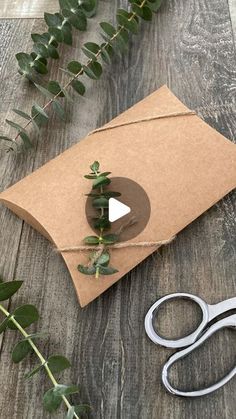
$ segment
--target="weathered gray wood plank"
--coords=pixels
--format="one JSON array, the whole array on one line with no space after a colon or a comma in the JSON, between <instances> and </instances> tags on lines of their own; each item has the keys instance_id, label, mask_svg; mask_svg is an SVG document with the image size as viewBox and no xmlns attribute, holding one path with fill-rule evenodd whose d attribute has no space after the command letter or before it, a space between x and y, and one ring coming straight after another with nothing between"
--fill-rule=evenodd
<instances>
[{"instance_id":1,"label":"weathered gray wood plank","mask_svg":"<svg viewBox=\"0 0 236 419\"><path fill-rule=\"evenodd\" d=\"M235 42L236 44L236 8L235 1L233 0L228 0L229 4L230 16L232 24L233 33Z\"/></svg>"},{"instance_id":2,"label":"weathered gray wood plank","mask_svg":"<svg viewBox=\"0 0 236 419\"><path fill-rule=\"evenodd\" d=\"M45 11L46 12L55 13L58 9L58 0L53 0L48 1L46 0L15 0L9 4L9 0L0 0L0 18L42 18Z\"/></svg>"},{"instance_id":3,"label":"weathered gray wood plank","mask_svg":"<svg viewBox=\"0 0 236 419\"><path fill-rule=\"evenodd\" d=\"M143 321L147 310L157 297L170 292L183 291L195 293L212 302L235 295L235 193L231 193L181 233L171 245L149 258L89 306L80 310L69 275L60 256L54 253L50 244L31 228L1 206L0 257L1 272L8 279L15 277L25 280L24 288L14 300L18 303L27 301L37 304L42 314L39 326L44 331L50 330L50 342L42 343L41 347L46 355L53 352L66 354L72 360L73 368L64 375L66 380L81 384L81 399L93 405L93 419L170 419L198 419L202 418L231 419L235 418L235 379L215 394L196 400L177 399L166 394L160 382L161 367L170 351L155 346L145 336ZM161 11L151 24L142 24L142 31L131 43L129 53L122 60L116 59L99 82L89 83L86 98L80 99L80 104L68 105L68 122L64 124L53 118L36 147L30 154L13 158L8 155L0 163L1 189L5 188L43 164L83 137L87 132L109 120L161 85L165 83L192 109L213 104L231 103L234 99L236 86L235 67L236 58L227 0L208 1L204 0L167 0ZM9 353L15 341L14 333L7 332L4 336L0 364L0 418L41 419L48 417L43 410L41 400L43 391L50 387L46 377L36 377L28 383L23 379L24 371L34 367L34 358L16 366L11 363ZM0 21L1 96L0 115L1 122L17 100L18 107L29 109L33 99L39 96L22 83L15 73L14 54L24 48L30 50L29 31L43 26L42 21L26 20ZM234 331L226 331L219 334L190 358L183 361L173 372L173 381L184 387L208 384L229 370L234 363L236 336ZM199 313L190 304L169 304L160 316L160 328L168 333L188 331L199 321ZM97 23L102 20L114 20L114 3L101 1L96 22L89 22L89 33L79 34L73 48L64 48L62 63L80 55L77 48L87 39L96 40ZM207 121L230 139L234 140L236 127L233 109L223 107L216 112L210 106L203 116ZM53 78L60 77L57 63L52 63ZM61 410L56 417L61 419L65 416ZM115 3L126 7L126 0Z\"/></svg>"}]
</instances>

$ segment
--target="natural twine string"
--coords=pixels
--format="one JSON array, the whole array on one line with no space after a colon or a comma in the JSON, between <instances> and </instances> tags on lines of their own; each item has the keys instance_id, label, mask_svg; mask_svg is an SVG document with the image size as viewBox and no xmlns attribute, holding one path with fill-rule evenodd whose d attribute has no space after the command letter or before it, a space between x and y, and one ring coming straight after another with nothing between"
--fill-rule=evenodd
<instances>
[{"instance_id":1,"label":"natural twine string","mask_svg":"<svg viewBox=\"0 0 236 419\"><path fill-rule=\"evenodd\" d=\"M100 256L104 249L104 248L109 249L135 248L140 247L156 247L157 249L163 245L169 244L176 237L171 237L170 239L159 241L153 241L131 242L120 242L109 245L100 244L93 248L91 245L82 245L72 246L57 248L55 250L60 253L67 252L71 252L86 251L94 249L95 252L94 257L90 262L92 265L96 259ZM114 234L119 235L128 228L137 223L137 220L132 216L126 223L122 225Z\"/></svg>"},{"instance_id":2,"label":"natural twine string","mask_svg":"<svg viewBox=\"0 0 236 419\"><path fill-rule=\"evenodd\" d=\"M135 124L143 122L146 122L154 120L167 118L183 116L187 116L196 115L196 112L192 110L186 110L188 111L184 111L171 113L159 115L147 117L135 120L123 122L116 124L108 126L101 127L93 130L87 135L91 135L98 132L109 130L117 128L124 126Z\"/></svg>"},{"instance_id":3,"label":"natural twine string","mask_svg":"<svg viewBox=\"0 0 236 419\"><path fill-rule=\"evenodd\" d=\"M94 259L95 257L95 261L103 251L105 246L107 250L108 249L114 249L146 247L156 247L156 250L163 245L167 245L174 240L175 236L174 236L166 240L158 241L127 242L122 242L116 243L112 245L108 245L100 244L94 248L95 252ZM196 115L196 111L192 110L185 110L187 111L176 112L165 114L147 117L135 120L123 122L116 124L108 126L101 127L92 131L87 135L91 135L100 132L113 129L124 126L161 119L168 118L183 116L191 116ZM78 245L76 246L72 246L56 248L56 251L62 253L67 252L71 252L86 251L91 250L91 246L87 245ZM119 234L128 226L121 226ZM132 220L129 220L128 224L132 225L134 222L131 224ZM89 263L95 262L93 258Z\"/></svg>"},{"instance_id":4,"label":"natural twine string","mask_svg":"<svg viewBox=\"0 0 236 419\"><path fill-rule=\"evenodd\" d=\"M103 127L98 128L91 131L88 135L91 135L95 133L104 131L120 127L134 124L142 122L146 122L154 120L175 117L182 116L186 116L197 115L197 112L207 114L211 112L215 112L223 110L230 110L235 107L236 107L236 103L232 102L225 102L227 103L219 104L207 104L204 106L197 107L195 111L193 110L189 110L178 112L176 112L148 117L146 117L131 121L127 121L125 122Z\"/></svg>"},{"instance_id":5,"label":"natural twine string","mask_svg":"<svg viewBox=\"0 0 236 419\"><path fill-rule=\"evenodd\" d=\"M98 246L94 247L94 257L90 262L90 264L94 263L97 259L102 253L105 247L108 249L137 248L152 247L156 247L156 250L163 245L169 244L175 237L171 237L170 239L159 241L153 241L131 242L121 242L110 245L99 244ZM109 126L101 127L92 131L87 135L91 135L98 132L114 129L120 127L139 123L149 121L160 119L175 117L184 116L189 116L196 115L196 112L192 110L188 110L186 111L176 112L148 117L116 124ZM91 245L78 245L76 246L71 246L56 248L55 251L62 253L71 252L86 251L91 250ZM118 233L120 235L124 229L132 225L137 221L131 218L126 225L121 226Z\"/></svg>"},{"instance_id":6,"label":"natural twine string","mask_svg":"<svg viewBox=\"0 0 236 419\"><path fill-rule=\"evenodd\" d=\"M159 248L163 245L167 245L175 239L175 235L169 239L160 241L156 241L130 242L122 242L116 243L112 245L105 245L106 249L115 249L145 247L155 247ZM56 251L61 253L68 252L88 251L93 249L91 245L77 245L79 246L74 246L62 247L56 248ZM99 245L94 248L95 251L102 249L104 249L104 245Z\"/></svg>"}]
</instances>

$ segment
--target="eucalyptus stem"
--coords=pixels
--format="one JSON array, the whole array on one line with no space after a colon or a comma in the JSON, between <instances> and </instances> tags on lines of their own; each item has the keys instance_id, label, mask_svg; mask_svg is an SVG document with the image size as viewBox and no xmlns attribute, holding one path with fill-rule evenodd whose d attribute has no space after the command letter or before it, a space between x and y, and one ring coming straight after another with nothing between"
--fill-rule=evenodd
<instances>
[{"instance_id":1,"label":"eucalyptus stem","mask_svg":"<svg viewBox=\"0 0 236 419\"><path fill-rule=\"evenodd\" d=\"M103 241L103 227L100 227L99 242L102 243ZM102 206L100 209L100 220L104 215L104 209ZM97 265L96 269L95 278L98 279L99 277L99 268ZM103 195L103 188L102 184L99 188L100 192L100 195ZM95 172L98 179L99 176L99 172L98 174L97 170Z\"/></svg>"},{"instance_id":2,"label":"eucalyptus stem","mask_svg":"<svg viewBox=\"0 0 236 419\"><path fill-rule=\"evenodd\" d=\"M88 60L86 64L82 66L80 70L58 91L58 93L53 96L42 108L43 112L44 111L49 108L59 97L64 95L64 91L66 91L70 85L82 75L85 67L89 67L90 64L93 63L95 57L96 61L106 49L120 34L125 29L125 25L120 25L114 34L110 37L109 41L106 41L103 45L99 47L99 49L95 55L94 53L94 57ZM19 136L22 136L22 132L26 130L33 121L40 116L39 112L30 118L30 119L22 128L23 131L18 131L14 138L11 141L14 143L16 143ZM138 18L138 14L134 11L133 11L130 16L127 20L130 22L136 18ZM141 4L137 6L141 10L148 4L148 0L143 0ZM14 151L13 147L9 147L9 152L10 150Z\"/></svg>"},{"instance_id":3,"label":"eucalyptus stem","mask_svg":"<svg viewBox=\"0 0 236 419\"><path fill-rule=\"evenodd\" d=\"M99 172L100 165L98 161L94 161L92 165L90 165L91 172L83 177L87 179L93 180L91 193L87 194L87 196L92 198L92 206L99 212L98 217L93 218L94 222L94 229L98 230L99 233L95 236L88 236L83 239L86 245L95 246L95 250L91 252L88 265L86 266L79 264L78 269L82 274L89 275L94 275L97 280L102 275L111 275L119 271L118 270L109 265L110 257L108 246L114 244L119 238L117 234L104 234L104 231L111 229L111 224L109 220L109 199L113 197L113 198L121 195L121 193L105 189L111 183L111 179L107 177L112 173L110 172Z\"/></svg>"},{"instance_id":4,"label":"eucalyptus stem","mask_svg":"<svg viewBox=\"0 0 236 419\"><path fill-rule=\"evenodd\" d=\"M32 340L30 336L14 317L14 315L11 315L0 303L0 311L15 325L18 330L27 340L34 352L37 356L48 375L51 381L55 388L58 384L59 384L55 378L52 372L47 364L47 361L40 352L39 350ZM66 397L66 396L63 395L61 396L64 402L68 409L72 409L72 406ZM74 418L79 419L79 417L74 411Z\"/></svg>"},{"instance_id":5,"label":"eucalyptus stem","mask_svg":"<svg viewBox=\"0 0 236 419\"><path fill-rule=\"evenodd\" d=\"M33 51L29 54L22 52L16 53L16 58L18 62L18 72L23 76L32 81L34 80L37 74L44 75L48 73L48 59L59 59L58 45L61 43L71 46L73 41L72 27L80 31L85 31L87 28L87 22L88 18L92 18L96 13L98 0L59 0L60 11L53 14L45 12L44 17L45 22L48 27L46 32L40 34L38 33L31 33L31 37L34 43L33 47Z\"/></svg>"}]
</instances>

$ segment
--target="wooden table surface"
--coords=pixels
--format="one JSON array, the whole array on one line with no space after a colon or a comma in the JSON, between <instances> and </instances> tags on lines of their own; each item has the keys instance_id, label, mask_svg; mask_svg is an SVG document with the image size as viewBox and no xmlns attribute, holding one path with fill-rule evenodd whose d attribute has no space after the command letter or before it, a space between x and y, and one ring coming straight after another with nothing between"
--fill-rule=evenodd
<instances>
[{"instance_id":1,"label":"wooden table surface","mask_svg":"<svg viewBox=\"0 0 236 419\"><path fill-rule=\"evenodd\" d=\"M0 272L6 280L19 279L24 280L24 285L11 304L31 302L37 305L42 315L37 328L50 332L50 338L39 345L46 356L53 352L64 354L72 361L72 369L62 375L62 380L77 383L81 386L81 400L93 406L91 418L98 419L232 419L236 417L236 378L214 394L193 400L176 398L167 394L160 382L161 367L172 351L154 345L145 334L143 322L146 311L157 298L167 293L182 291L195 293L211 303L236 295L235 272L236 248L235 193L231 193L179 234L174 242L143 262L98 299L84 309L79 307L70 276L61 257L52 250L52 244L1 205L0 212ZM207 108L201 114L205 121L233 141L235 137L236 127L234 109L229 104L235 103L236 85L236 0L164 0L164 4L151 23L143 23L139 35L131 39L128 55L120 59L116 58L99 81L88 83L87 96L67 105L67 123L60 122L53 116L32 152L18 156L4 155L0 161L1 191L16 182L68 148L90 131L108 121L165 83L190 109ZM15 341L15 334L9 331L0 336L1 357L0 364L0 419L45 419L50 416L42 408L42 395L50 386L48 379L42 375L26 381L23 375L35 365L34 356L15 366L11 361L10 353ZM17 75L14 54L20 51L31 51L30 31L36 32L46 27L41 19L0 19L0 61L1 81L0 119L5 132L4 119L12 117L11 109L15 106L27 111L35 99L41 103L43 97ZM195 388L215 382L235 365L236 331L225 329L210 339L206 344L172 369L173 382L183 388ZM174 335L192 330L201 319L197 308L186 302L169 304L159 317L160 329ZM99 0L98 14L89 24L89 31L75 35L73 48L63 46L60 66L81 55L80 47L87 40L97 41L98 22L105 20L113 21L115 7L128 6L126 1ZM63 77L58 70L58 63L54 61L51 66L53 79ZM62 409L54 416L60 419L66 417Z\"/></svg>"}]
</instances>

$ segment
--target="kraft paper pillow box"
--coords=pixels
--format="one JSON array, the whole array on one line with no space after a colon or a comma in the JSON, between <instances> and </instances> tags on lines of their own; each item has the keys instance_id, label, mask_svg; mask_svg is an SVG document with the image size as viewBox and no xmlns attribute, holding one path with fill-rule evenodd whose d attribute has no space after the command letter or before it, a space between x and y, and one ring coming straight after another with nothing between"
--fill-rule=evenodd
<instances>
[{"instance_id":1,"label":"kraft paper pillow box","mask_svg":"<svg viewBox=\"0 0 236 419\"><path fill-rule=\"evenodd\" d=\"M132 241L160 241L169 239L176 234L229 192L236 186L236 146L209 126L196 115L186 113L189 109L179 101L165 85L104 126L106 129L93 133L36 171L5 191L0 196L0 200L16 214L30 224L58 247L81 245L85 236L94 234L88 224L85 212L86 194L90 192L91 183L83 177L89 170L89 165L95 160L99 161L103 170L111 171L113 177L126 177L140 184L148 195L151 205L151 214L147 227ZM102 276L98 279L78 273L77 267L78 263L87 264L88 254L84 252L71 252L62 254L71 275L81 306L85 306L97 297L155 250L155 246L150 248L144 247L111 250L111 264L120 270L111 276Z\"/></svg>"}]
</instances>

